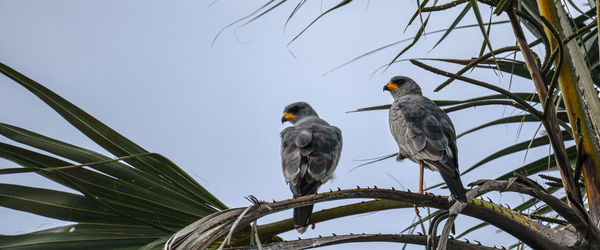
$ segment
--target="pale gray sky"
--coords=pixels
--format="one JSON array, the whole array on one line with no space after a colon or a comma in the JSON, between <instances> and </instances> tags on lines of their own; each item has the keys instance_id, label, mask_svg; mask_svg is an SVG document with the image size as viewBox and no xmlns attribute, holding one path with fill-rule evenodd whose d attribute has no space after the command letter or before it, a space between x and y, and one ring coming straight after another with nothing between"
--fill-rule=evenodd
<instances>
[{"instance_id":1,"label":"pale gray sky","mask_svg":"<svg viewBox=\"0 0 600 250\"><path fill-rule=\"evenodd\" d=\"M0 61L43 84L148 150L165 155L193 176L201 184L230 207L247 206L249 202L243 197L251 194L262 200L280 200L292 197L281 173L279 150L282 109L289 103L302 100L309 102L321 117L343 130L344 150L333 181L324 185L321 190L365 186L418 188L418 169L414 163L388 160L348 172L359 163L353 160L375 157L395 152L397 147L388 129L387 111L345 113L356 108L391 103L391 95L382 92L382 85L394 75L407 75L419 82L426 95L433 99L462 99L492 92L457 81L437 94L431 91L445 79L404 62L395 64L384 73L370 74L391 59L407 42L357 61L327 75L322 74L360 54L386 44L410 37L418 28L418 19L404 34L403 29L416 7L416 1L355 1L323 18L291 45L286 44L321 11L319 3L307 3L283 32L283 24L296 3L291 2L250 24L225 30L211 49L211 42L220 29L251 12L266 1L221 0L209 7L210 1L16 1L0 0ZM105 152L22 87L2 75L0 82L1 121L94 150ZM350 217L322 223L301 237L339 233L398 233L412 222L413 208ZM461 169L465 169L493 152L515 142L531 138L538 124L528 124L518 138L515 131L518 125L490 128L462 138L458 142ZM478 29L454 32L443 45L429 51L441 35L429 35L401 58L468 58L478 54L483 40ZM0 207L0 234L16 234L63 225L67 223ZM499 107L480 107L450 114L458 133L489 120L516 113ZM523 164L524 154L520 153L493 162L463 177L464 185L479 178L493 178ZM59 185L32 174L0 176L0 182L66 190ZM467 236L485 244L509 246L517 240L490 227ZM457 11L433 15L428 31L445 28L451 23ZM491 37L496 48L513 44L512 31L506 25L498 27L501 37ZM508 89L508 78L501 80L491 71L478 70L469 74ZM512 90L533 91L531 83L518 77L513 79ZM457 221L458 233L480 221L462 215ZM501 203L519 202L524 198L508 195L491 195ZM425 171L425 184L432 185L442 181L437 173ZM290 217L292 212L286 211L258 221L263 223ZM538 159L548 148L530 150L527 161ZM328 247L332 249L363 248L364 243ZM390 243L365 243L392 249L399 245ZM316 204L315 212L341 202ZM474 24L473 14L469 13L461 24ZM0 168L15 167L11 162L0 160ZM291 240L298 236L296 231L281 235ZM455 65L435 64L446 69L457 70ZM482 12L487 16L491 10L481 5ZM434 190L440 194L447 194L448 190Z\"/></svg>"}]
</instances>

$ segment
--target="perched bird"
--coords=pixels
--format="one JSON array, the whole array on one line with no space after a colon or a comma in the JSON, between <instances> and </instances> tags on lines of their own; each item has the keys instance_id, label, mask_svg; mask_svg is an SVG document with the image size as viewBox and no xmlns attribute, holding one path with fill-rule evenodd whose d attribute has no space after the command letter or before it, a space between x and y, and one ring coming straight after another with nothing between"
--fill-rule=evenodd
<instances>
[{"instance_id":1,"label":"perched bird","mask_svg":"<svg viewBox=\"0 0 600 250\"><path fill-rule=\"evenodd\" d=\"M291 190L294 198L308 195L315 194L320 186L331 178L338 162L342 148L342 135L340 129L334 126L330 125L319 117L313 108L308 104L304 102L296 102L285 107L282 119L282 123L289 121L294 125L284 129L281 133L281 154L283 175ZM313 208L313 204L312 205L294 208L293 217L293 222L297 231L301 233L305 232L309 224Z\"/></svg>"},{"instance_id":2,"label":"perched bird","mask_svg":"<svg viewBox=\"0 0 600 250\"><path fill-rule=\"evenodd\" d=\"M390 92L393 97L394 101L389 110L389 124L391 132L399 146L398 161L407 158L420 164L419 194L423 194L423 171L424 167L439 171L454 198L462 202L468 202L466 197L465 190L460 179L458 163L455 129L448 115L432 101L422 95L421 89L416 82L406 76L395 76L382 89ZM415 204L415 211L418 212Z\"/></svg>"}]
</instances>

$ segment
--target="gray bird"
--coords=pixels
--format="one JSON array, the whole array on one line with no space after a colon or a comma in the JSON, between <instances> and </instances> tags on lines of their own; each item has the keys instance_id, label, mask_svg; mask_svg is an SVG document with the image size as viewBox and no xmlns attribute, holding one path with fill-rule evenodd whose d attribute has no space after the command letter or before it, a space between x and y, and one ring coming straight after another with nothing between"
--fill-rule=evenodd
<instances>
[{"instance_id":1,"label":"gray bird","mask_svg":"<svg viewBox=\"0 0 600 250\"><path fill-rule=\"evenodd\" d=\"M423 195L423 168L426 167L439 172L454 198L462 202L467 202L464 188L460 179L458 164L455 129L448 115L432 101L422 95L421 89L416 82L406 76L395 76L382 89L389 91L395 100L389 110L389 123L391 132L399 146L398 161L407 158L420 164L420 180L419 193Z\"/></svg>"},{"instance_id":2,"label":"gray bird","mask_svg":"<svg viewBox=\"0 0 600 250\"><path fill-rule=\"evenodd\" d=\"M315 194L320 186L331 178L338 162L342 148L342 135L340 129L334 126L330 125L325 121L321 119L310 105L304 102L296 102L285 107L282 119L282 123L289 121L294 125L284 129L281 133L281 150L282 168L286 183L288 183L294 198L308 195ZM313 204L312 205L294 208L293 217L293 222L297 231L301 233L305 232L309 224L313 208Z\"/></svg>"}]
</instances>

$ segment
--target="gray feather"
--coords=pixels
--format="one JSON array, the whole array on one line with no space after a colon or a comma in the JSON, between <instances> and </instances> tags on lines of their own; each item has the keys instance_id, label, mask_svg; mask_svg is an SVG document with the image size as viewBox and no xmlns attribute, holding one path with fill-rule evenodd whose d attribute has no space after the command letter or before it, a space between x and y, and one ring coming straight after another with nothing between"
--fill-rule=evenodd
<instances>
[{"instance_id":1,"label":"gray feather","mask_svg":"<svg viewBox=\"0 0 600 250\"><path fill-rule=\"evenodd\" d=\"M389 109L389 123L391 132L399 146L399 154L416 162L424 162L426 167L439 171L453 194L458 197L461 201L466 202L465 192L459 177L455 129L447 114L443 111L431 100L423 96L419 86L410 78L402 76L396 76L390 81L397 87L388 89L394 98L394 102Z\"/></svg>"},{"instance_id":2,"label":"gray feather","mask_svg":"<svg viewBox=\"0 0 600 250\"><path fill-rule=\"evenodd\" d=\"M299 147L306 147L312 140L312 134L310 131L306 130L302 130L297 136L295 142L298 148Z\"/></svg>"},{"instance_id":3,"label":"gray feather","mask_svg":"<svg viewBox=\"0 0 600 250\"><path fill-rule=\"evenodd\" d=\"M290 188L295 196L300 196L315 193L319 186L331 178L337 165L342 148L342 137L341 132L337 127L329 125L326 121L314 116L310 116L295 123L295 125L284 129L281 134L282 142L281 146L282 168L286 182L290 184Z\"/></svg>"},{"instance_id":4,"label":"gray feather","mask_svg":"<svg viewBox=\"0 0 600 250\"><path fill-rule=\"evenodd\" d=\"M390 109L389 117L391 131L398 143L400 150L408 153L410 159L416 162L423 160L432 161L438 161L445 156L451 159L456 157L456 150L450 145L450 141L454 142L455 138L454 129L448 116L429 99L420 95L405 95L395 100ZM452 160L444 164L436 164L436 169L441 169L438 171L449 172L456 171L457 166Z\"/></svg>"}]
</instances>

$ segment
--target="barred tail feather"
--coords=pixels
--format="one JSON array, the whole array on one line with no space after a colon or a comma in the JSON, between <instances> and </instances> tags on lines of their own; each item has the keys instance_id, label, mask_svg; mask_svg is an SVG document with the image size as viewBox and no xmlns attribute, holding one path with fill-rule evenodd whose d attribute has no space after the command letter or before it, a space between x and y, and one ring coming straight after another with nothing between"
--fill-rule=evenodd
<instances>
[{"instance_id":1,"label":"barred tail feather","mask_svg":"<svg viewBox=\"0 0 600 250\"><path fill-rule=\"evenodd\" d=\"M468 202L466 195L466 191L464 188L460 179L460 175L450 176L442 173L441 176L442 176L452 195L458 200L464 203Z\"/></svg>"},{"instance_id":2,"label":"barred tail feather","mask_svg":"<svg viewBox=\"0 0 600 250\"><path fill-rule=\"evenodd\" d=\"M299 208L294 208L293 213L293 220L294 226L299 233L304 233L310 223L310 219L312 214L313 206L314 205L307 205L309 206L297 207Z\"/></svg>"}]
</instances>

